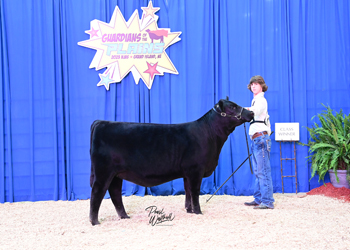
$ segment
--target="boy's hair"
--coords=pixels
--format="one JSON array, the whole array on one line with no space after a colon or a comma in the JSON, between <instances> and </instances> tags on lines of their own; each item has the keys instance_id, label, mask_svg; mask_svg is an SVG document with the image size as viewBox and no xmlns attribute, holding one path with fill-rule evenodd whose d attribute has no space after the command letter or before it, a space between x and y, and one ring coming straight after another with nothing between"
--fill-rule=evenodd
<instances>
[{"instance_id":1,"label":"boy's hair","mask_svg":"<svg viewBox=\"0 0 350 250\"><path fill-rule=\"evenodd\" d=\"M254 83L259 83L261 85L263 93L264 92L266 92L268 88L268 87L265 82L263 78L264 77L259 76L261 75L255 75L257 76L253 76L250 80L250 82L247 87L250 91L252 91L251 88L251 84Z\"/></svg>"}]
</instances>

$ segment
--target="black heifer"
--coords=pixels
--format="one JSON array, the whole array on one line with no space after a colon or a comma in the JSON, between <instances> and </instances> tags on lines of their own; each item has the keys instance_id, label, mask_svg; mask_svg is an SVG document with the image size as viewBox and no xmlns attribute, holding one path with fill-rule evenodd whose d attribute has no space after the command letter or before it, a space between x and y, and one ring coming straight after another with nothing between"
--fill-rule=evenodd
<instances>
[{"instance_id":1,"label":"black heifer","mask_svg":"<svg viewBox=\"0 0 350 250\"><path fill-rule=\"evenodd\" d=\"M91 160L91 171L90 184L92 188L90 206L90 220L93 225L99 224L98 217L98 212L105 193L108 190L113 203L120 218L129 218L122 203L122 180L124 179L142 186L149 187L161 184L179 178L184 178L184 185L186 197L185 208L190 213L201 214L199 199L200 189L202 178L210 176L216 168L221 150L230 133L234 131L235 127L250 121L253 117L253 113L228 100L220 100L214 107L198 120L191 122L179 124L146 124L122 122L94 121L91 127L91 146L90 150Z\"/></svg>"}]
</instances>

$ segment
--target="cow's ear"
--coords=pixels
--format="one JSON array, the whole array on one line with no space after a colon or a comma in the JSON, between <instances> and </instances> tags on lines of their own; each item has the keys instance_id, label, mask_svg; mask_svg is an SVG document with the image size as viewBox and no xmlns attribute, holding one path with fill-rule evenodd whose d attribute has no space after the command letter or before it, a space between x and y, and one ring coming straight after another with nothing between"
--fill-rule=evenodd
<instances>
[{"instance_id":1,"label":"cow's ear","mask_svg":"<svg viewBox=\"0 0 350 250\"><path fill-rule=\"evenodd\" d=\"M218 104L221 111L224 111L223 107L224 105L223 104L224 102L222 98L221 100L219 100Z\"/></svg>"},{"instance_id":2,"label":"cow's ear","mask_svg":"<svg viewBox=\"0 0 350 250\"><path fill-rule=\"evenodd\" d=\"M229 98L230 97L226 96L226 100L229 100Z\"/></svg>"}]
</instances>

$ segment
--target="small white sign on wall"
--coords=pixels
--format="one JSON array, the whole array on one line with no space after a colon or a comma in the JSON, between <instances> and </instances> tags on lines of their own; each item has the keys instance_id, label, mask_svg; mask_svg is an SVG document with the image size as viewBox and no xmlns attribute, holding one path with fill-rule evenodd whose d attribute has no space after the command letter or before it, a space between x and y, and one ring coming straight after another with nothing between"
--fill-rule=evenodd
<instances>
[{"instance_id":1,"label":"small white sign on wall","mask_svg":"<svg viewBox=\"0 0 350 250\"><path fill-rule=\"evenodd\" d=\"M300 139L299 127L299 123L275 123L275 140L278 141L299 141Z\"/></svg>"}]
</instances>

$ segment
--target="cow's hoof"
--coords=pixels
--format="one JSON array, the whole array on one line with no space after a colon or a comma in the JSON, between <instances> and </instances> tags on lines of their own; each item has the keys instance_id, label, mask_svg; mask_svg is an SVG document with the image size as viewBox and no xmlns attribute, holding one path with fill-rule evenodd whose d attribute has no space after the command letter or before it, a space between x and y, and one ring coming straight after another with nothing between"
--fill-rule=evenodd
<instances>
[{"instance_id":1,"label":"cow's hoof","mask_svg":"<svg viewBox=\"0 0 350 250\"><path fill-rule=\"evenodd\" d=\"M90 220L90 221L93 226L98 225L101 223L97 220L94 221Z\"/></svg>"},{"instance_id":2,"label":"cow's hoof","mask_svg":"<svg viewBox=\"0 0 350 250\"><path fill-rule=\"evenodd\" d=\"M186 209L187 213L193 213L192 209Z\"/></svg>"},{"instance_id":3,"label":"cow's hoof","mask_svg":"<svg viewBox=\"0 0 350 250\"><path fill-rule=\"evenodd\" d=\"M202 212L200 211L195 211L194 213L198 215L202 215Z\"/></svg>"},{"instance_id":4,"label":"cow's hoof","mask_svg":"<svg viewBox=\"0 0 350 250\"><path fill-rule=\"evenodd\" d=\"M125 216L122 216L119 218L124 219L129 219L131 218L127 215L123 215Z\"/></svg>"}]
</instances>

